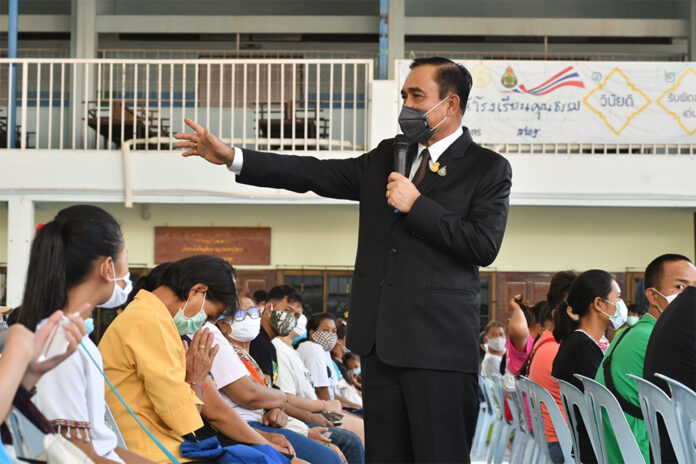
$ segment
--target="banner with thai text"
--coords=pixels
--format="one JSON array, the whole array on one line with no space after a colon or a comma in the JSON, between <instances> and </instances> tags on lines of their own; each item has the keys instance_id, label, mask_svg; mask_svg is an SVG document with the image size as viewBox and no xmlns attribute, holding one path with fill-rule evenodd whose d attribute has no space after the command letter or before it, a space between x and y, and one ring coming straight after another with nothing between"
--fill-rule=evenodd
<instances>
[{"instance_id":1,"label":"banner with thai text","mask_svg":"<svg viewBox=\"0 0 696 464\"><path fill-rule=\"evenodd\" d=\"M633 144L696 143L696 62L582 62L560 61L493 61L459 61L471 72L473 83L463 122L470 130L475 140L480 143L603 143ZM399 64L399 90L402 86L409 71L410 60L401 60Z\"/></svg>"}]
</instances>

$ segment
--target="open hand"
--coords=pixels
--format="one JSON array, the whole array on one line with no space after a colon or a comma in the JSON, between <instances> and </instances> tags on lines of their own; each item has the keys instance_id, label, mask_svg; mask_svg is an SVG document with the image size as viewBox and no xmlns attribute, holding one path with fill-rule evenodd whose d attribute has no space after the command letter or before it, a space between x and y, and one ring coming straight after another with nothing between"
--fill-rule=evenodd
<instances>
[{"instance_id":1,"label":"open hand","mask_svg":"<svg viewBox=\"0 0 696 464\"><path fill-rule=\"evenodd\" d=\"M189 148L189 150L183 153L183 157L194 156L200 156L212 164L221 165L231 165L234 157L234 149L224 143L207 129L200 126L192 120L185 118L185 123L195 131L192 133L179 133L175 134L175 138L183 141L175 143L175 148Z\"/></svg>"},{"instance_id":2,"label":"open hand","mask_svg":"<svg viewBox=\"0 0 696 464\"><path fill-rule=\"evenodd\" d=\"M396 172L393 172L389 175L386 193L387 203L402 213L408 213L410 210L413 204L420 195L420 193L414 184L406 177Z\"/></svg>"},{"instance_id":3,"label":"open hand","mask_svg":"<svg viewBox=\"0 0 696 464\"><path fill-rule=\"evenodd\" d=\"M25 388L30 389L36 384L42 375L55 367L74 353L82 339L86 334L84 319L92 309L91 304L85 303L75 312L68 315L69 322L61 322L64 313L60 310L54 312L48 319L45 324L36 330L33 339L33 354L23 379L22 383ZM47 339L57 324L61 324L68 341L68 347L65 353L39 362L38 360Z\"/></svg>"}]
</instances>

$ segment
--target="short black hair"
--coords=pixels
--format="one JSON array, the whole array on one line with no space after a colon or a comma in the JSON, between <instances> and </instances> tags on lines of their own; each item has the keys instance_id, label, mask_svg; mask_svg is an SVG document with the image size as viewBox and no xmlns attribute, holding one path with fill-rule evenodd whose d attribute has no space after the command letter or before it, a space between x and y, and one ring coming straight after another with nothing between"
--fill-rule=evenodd
<instances>
[{"instance_id":1,"label":"short black hair","mask_svg":"<svg viewBox=\"0 0 696 464\"><path fill-rule=\"evenodd\" d=\"M134 288L152 291L160 286L165 286L171 289L181 301L186 301L191 288L198 283L207 285L206 298L213 302L226 304L224 315L233 313L239 306L236 284L235 285L236 270L229 262L219 257L211 255L195 255L175 262L165 263L153 269L148 275L138 280Z\"/></svg>"},{"instance_id":2,"label":"short black hair","mask_svg":"<svg viewBox=\"0 0 696 464\"><path fill-rule=\"evenodd\" d=\"M263 303L267 301L267 296L268 296L265 290L260 289L260 290L255 291L252 296L252 297L257 305L258 304Z\"/></svg>"},{"instance_id":3,"label":"short black hair","mask_svg":"<svg viewBox=\"0 0 696 464\"><path fill-rule=\"evenodd\" d=\"M316 313L312 315L308 318L307 325L307 334L312 330L316 331L319 326L323 320L328 319L336 321L336 317L331 313L324 312L320 313Z\"/></svg>"},{"instance_id":4,"label":"short black hair","mask_svg":"<svg viewBox=\"0 0 696 464\"><path fill-rule=\"evenodd\" d=\"M342 360L344 365L347 365L347 362L353 359L358 359L359 361L360 357L358 355L352 352L347 352L343 354Z\"/></svg>"},{"instance_id":5,"label":"short black hair","mask_svg":"<svg viewBox=\"0 0 696 464\"><path fill-rule=\"evenodd\" d=\"M287 284L283 284L271 288L266 297L265 301L269 301L274 300L280 301L287 297L288 303L293 303L297 302L303 305L303 297L300 291L291 285Z\"/></svg>"},{"instance_id":6,"label":"short black hair","mask_svg":"<svg viewBox=\"0 0 696 464\"><path fill-rule=\"evenodd\" d=\"M638 305L634 303L627 306L627 309L629 313L633 313L638 315L641 316L647 313L647 307Z\"/></svg>"},{"instance_id":7,"label":"short black hair","mask_svg":"<svg viewBox=\"0 0 696 464\"><path fill-rule=\"evenodd\" d=\"M417 58L413 60L409 67L410 70L423 65L433 65L439 68L435 76L435 81L439 88L439 97L442 101L448 94L458 94L460 101L460 114L464 115L472 84L472 77L468 70L462 65L444 57L434 56L436 57L429 57Z\"/></svg>"},{"instance_id":8,"label":"short black hair","mask_svg":"<svg viewBox=\"0 0 696 464\"><path fill-rule=\"evenodd\" d=\"M663 276L664 270L664 264L668 262L685 261L692 263L688 257L678 254L664 254L654 259L646 268L644 279L644 287L646 288L656 287L659 283Z\"/></svg>"}]
</instances>

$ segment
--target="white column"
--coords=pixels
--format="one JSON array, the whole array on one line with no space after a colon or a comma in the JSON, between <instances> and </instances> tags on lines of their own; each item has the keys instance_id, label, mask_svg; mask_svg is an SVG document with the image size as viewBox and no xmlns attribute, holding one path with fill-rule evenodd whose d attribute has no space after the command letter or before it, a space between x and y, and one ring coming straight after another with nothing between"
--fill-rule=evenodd
<instances>
[{"instance_id":1,"label":"white column","mask_svg":"<svg viewBox=\"0 0 696 464\"><path fill-rule=\"evenodd\" d=\"M388 19L388 79L396 79L395 59L403 59L405 55L405 0L389 0Z\"/></svg>"},{"instance_id":2,"label":"white column","mask_svg":"<svg viewBox=\"0 0 696 464\"><path fill-rule=\"evenodd\" d=\"M7 306L17 307L22 301L30 253L31 244L35 233L35 213L34 202L26 197L19 197L8 200L8 239L7 262Z\"/></svg>"},{"instance_id":3,"label":"white column","mask_svg":"<svg viewBox=\"0 0 696 464\"><path fill-rule=\"evenodd\" d=\"M96 0L72 0L71 5L71 58L97 58L97 47L98 37L96 27ZM72 110L77 111L77 117L70 119L75 121L75 131L76 149L84 146L84 126L82 120L84 116L84 105L95 93L96 78L94 65L90 65L88 81L89 85L89 95L84 95L84 64L72 66L76 83L74 95L72 95ZM72 93L72 80L70 80L70 92Z\"/></svg>"},{"instance_id":4,"label":"white column","mask_svg":"<svg viewBox=\"0 0 696 464\"><path fill-rule=\"evenodd\" d=\"M370 150L374 149L379 143L383 139L394 137L397 132L398 107L397 86L396 82L392 80L375 80L370 84L369 125L369 133L368 146Z\"/></svg>"}]
</instances>

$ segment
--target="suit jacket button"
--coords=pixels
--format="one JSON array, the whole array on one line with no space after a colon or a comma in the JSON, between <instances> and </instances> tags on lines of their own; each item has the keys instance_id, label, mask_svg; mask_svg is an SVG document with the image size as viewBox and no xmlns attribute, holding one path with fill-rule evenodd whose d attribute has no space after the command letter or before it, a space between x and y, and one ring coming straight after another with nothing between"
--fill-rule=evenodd
<instances>
[{"instance_id":1,"label":"suit jacket button","mask_svg":"<svg viewBox=\"0 0 696 464\"><path fill-rule=\"evenodd\" d=\"M379 284L379 285L383 287L385 285L385 281L383 280L381 280Z\"/></svg>"},{"instance_id":2,"label":"suit jacket button","mask_svg":"<svg viewBox=\"0 0 696 464\"><path fill-rule=\"evenodd\" d=\"M396 255L397 254L397 250L396 248L392 248L390 251L391 256L392 255Z\"/></svg>"}]
</instances>

